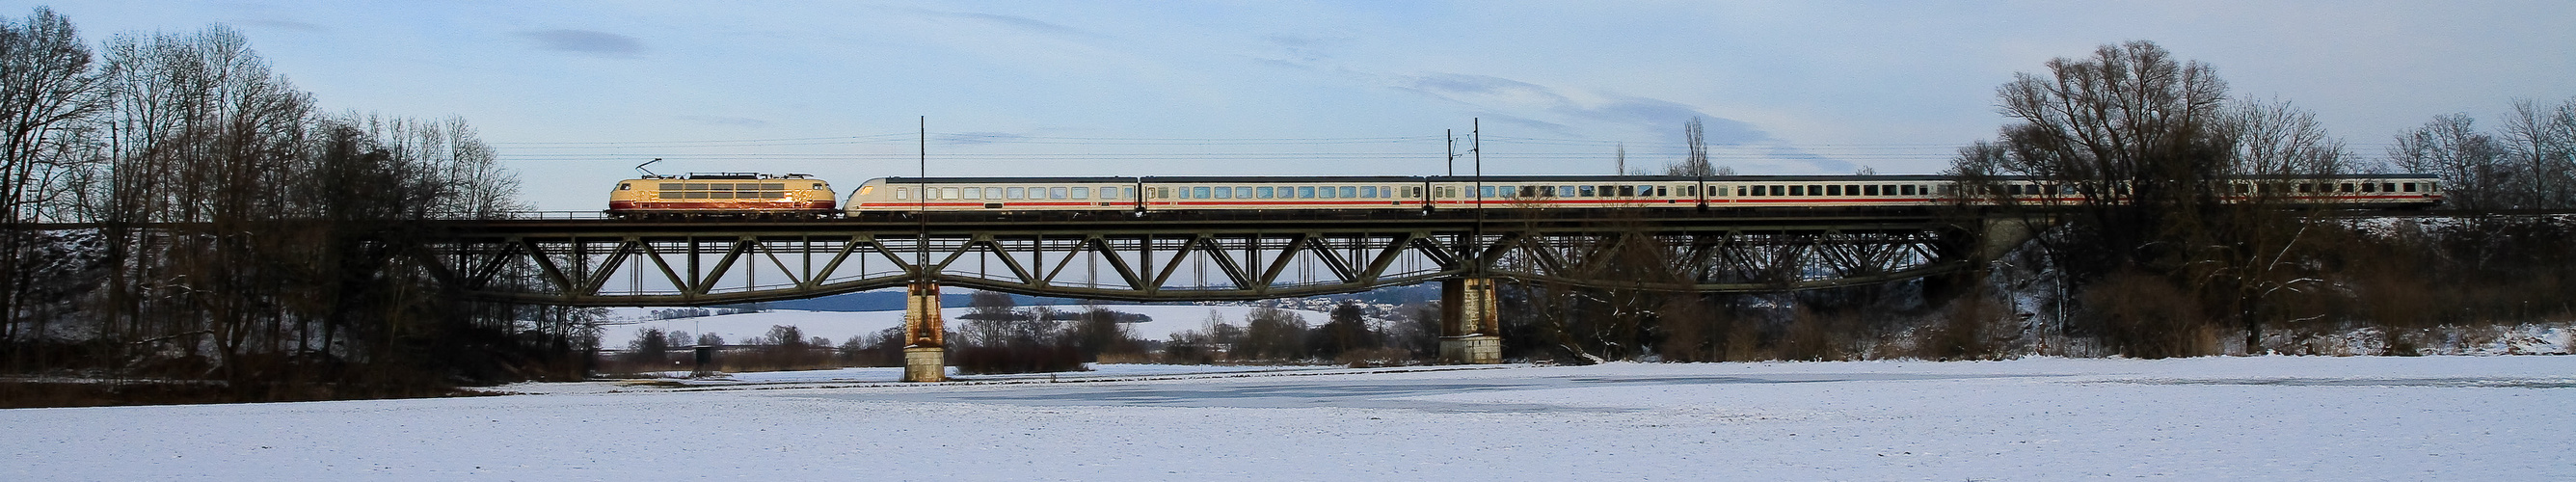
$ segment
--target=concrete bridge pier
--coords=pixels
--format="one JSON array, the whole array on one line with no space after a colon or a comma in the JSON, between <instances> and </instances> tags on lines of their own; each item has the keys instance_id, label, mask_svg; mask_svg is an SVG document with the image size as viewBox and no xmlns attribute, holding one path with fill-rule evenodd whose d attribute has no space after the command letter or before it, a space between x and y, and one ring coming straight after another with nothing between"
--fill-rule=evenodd
<instances>
[{"instance_id":1,"label":"concrete bridge pier","mask_svg":"<svg viewBox=\"0 0 2576 482\"><path fill-rule=\"evenodd\" d=\"M920 281L908 285L904 320L907 345L904 350L905 369L902 382L945 382L944 324L940 312L940 298L936 282Z\"/></svg>"},{"instance_id":2,"label":"concrete bridge pier","mask_svg":"<svg viewBox=\"0 0 2576 482\"><path fill-rule=\"evenodd\" d=\"M1442 334L1439 359L1451 363L1483 364L1501 363L1501 347L1494 280L1490 278L1461 278L1442 281Z\"/></svg>"}]
</instances>

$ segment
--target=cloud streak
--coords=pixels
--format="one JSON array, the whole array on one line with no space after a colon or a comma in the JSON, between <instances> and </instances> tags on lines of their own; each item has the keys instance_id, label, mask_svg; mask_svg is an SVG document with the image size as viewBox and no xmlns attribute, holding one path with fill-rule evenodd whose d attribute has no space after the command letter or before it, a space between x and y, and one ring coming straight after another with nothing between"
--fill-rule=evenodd
<instances>
[{"instance_id":1,"label":"cloud streak","mask_svg":"<svg viewBox=\"0 0 2576 482\"><path fill-rule=\"evenodd\" d=\"M517 32L515 36L533 43L538 49L605 57L632 57L647 51L643 43L633 37L598 31L571 29Z\"/></svg>"}]
</instances>

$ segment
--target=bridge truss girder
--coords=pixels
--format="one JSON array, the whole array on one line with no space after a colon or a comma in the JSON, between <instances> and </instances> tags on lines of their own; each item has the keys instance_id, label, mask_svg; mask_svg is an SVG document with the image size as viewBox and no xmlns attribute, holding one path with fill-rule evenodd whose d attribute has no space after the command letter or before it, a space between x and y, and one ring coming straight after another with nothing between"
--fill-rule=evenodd
<instances>
[{"instance_id":1,"label":"bridge truss girder","mask_svg":"<svg viewBox=\"0 0 2576 482\"><path fill-rule=\"evenodd\" d=\"M1034 295L1129 301L1244 300L1345 293L1459 277L1495 278L1609 288L1715 292L1775 292L1888 282L1965 269L1977 232L1926 219L1845 218L1733 220L1696 218L1680 220L1514 220L1174 222L1112 219L1038 223L1007 222L922 224L884 222L737 223L711 226L670 223L525 224L467 231L420 254L430 274L478 298L556 305L593 306L708 305L783 300L896 287L924 278L945 285Z\"/></svg>"}]
</instances>

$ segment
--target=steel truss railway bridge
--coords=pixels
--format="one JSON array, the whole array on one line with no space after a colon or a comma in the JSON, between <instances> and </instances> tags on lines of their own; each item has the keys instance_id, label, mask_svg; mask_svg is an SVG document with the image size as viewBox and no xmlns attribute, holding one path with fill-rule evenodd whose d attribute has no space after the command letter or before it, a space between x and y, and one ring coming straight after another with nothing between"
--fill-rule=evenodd
<instances>
[{"instance_id":1,"label":"steel truss railway bridge","mask_svg":"<svg viewBox=\"0 0 2576 482\"><path fill-rule=\"evenodd\" d=\"M1494 290L1497 279L1599 287L1708 292L1775 292L1892 282L1971 269L2028 240L2031 223L2017 218L1948 216L1923 208L1764 208L1395 212L910 213L838 220L647 222L611 220L516 220L453 224L422 258L432 275L478 298L540 304L583 306L709 305L791 299L907 286L907 381L942 380L944 343L937 290L944 285L1034 295L1129 301L1246 300L1358 292L1374 288L1437 281L1443 284L1442 358L1465 363L1495 363L1501 353Z\"/></svg>"}]
</instances>

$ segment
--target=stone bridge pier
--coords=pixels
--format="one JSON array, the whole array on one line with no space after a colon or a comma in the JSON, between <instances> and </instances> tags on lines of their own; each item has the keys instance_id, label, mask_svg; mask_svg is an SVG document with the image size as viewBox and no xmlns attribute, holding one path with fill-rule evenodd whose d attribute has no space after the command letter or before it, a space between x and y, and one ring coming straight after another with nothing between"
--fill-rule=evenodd
<instances>
[{"instance_id":1,"label":"stone bridge pier","mask_svg":"<svg viewBox=\"0 0 2576 482\"><path fill-rule=\"evenodd\" d=\"M944 331L938 286L935 282L919 281L908 285L904 319L906 342L904 353L905 368L902 380L906 382L938 382L946 380Z\"/></svg>"},{"instance_id":2,"label":"stone bridge pier","mask_svg":"<svg viewBox=\"0 0 2576 482\"><path fill-rule=\"evenodd\" d=\"M1501 339L1497 314L1496 290L1493 278L1456 278L1442 281L1442 333L1439 358L1444 362L1479 364L1499 363L1501 358Z\"/></svg>"}]
</instances>

